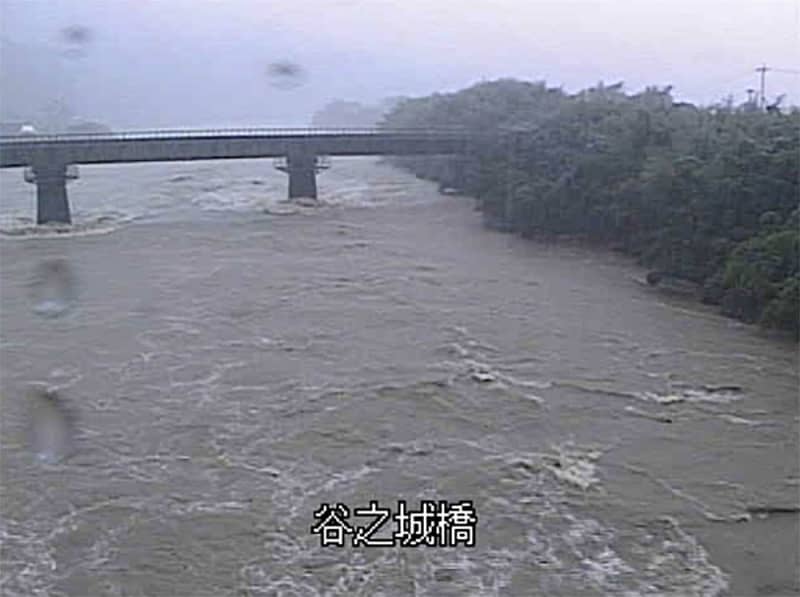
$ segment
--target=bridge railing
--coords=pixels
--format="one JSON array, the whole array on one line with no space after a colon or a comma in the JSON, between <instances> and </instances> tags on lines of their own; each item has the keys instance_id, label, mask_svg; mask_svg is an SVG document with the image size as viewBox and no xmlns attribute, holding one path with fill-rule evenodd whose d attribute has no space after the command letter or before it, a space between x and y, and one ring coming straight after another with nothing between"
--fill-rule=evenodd
<instances>
[{"instance_id":1,"label":"bridge railing","mask_svg":"<svg viewBox=\"0 0 800 597\"><path fill-rule=\"evenodd\" d=\"M26 133L0 136L0 143L56 142L141 140L160 139L196 139L218 137L222 138L233 137L300 137L348 135L386 135L439 138L456 136L460 137L466 134L466 130L458 127L416 128L381 128L377 127L365 128L350 127L344 128L302 128L298 127L276 128L263 128L180 129L135 130L129 131L109 132L39 134Z\"/></svg>"}]
</instances>

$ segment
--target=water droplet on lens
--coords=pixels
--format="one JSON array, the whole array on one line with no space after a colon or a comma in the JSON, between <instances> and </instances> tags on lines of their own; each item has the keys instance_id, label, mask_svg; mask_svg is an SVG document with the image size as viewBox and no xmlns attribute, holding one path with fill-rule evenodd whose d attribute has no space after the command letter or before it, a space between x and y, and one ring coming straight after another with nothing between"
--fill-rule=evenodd
<instances>
[{"instance_id":1,"label":"water droplet on lens","mask_svg":"<svg viewBox=\"0 0 800 597\"><path fill-rule=\"evenodd\" d=\"M85 44L92 40L92 32L90 28L82 25L72 25L61 29L61 35L65 41L72 44Z\"/></svg>"},{"instance_id":2,"label":"water droplet on lens","mask_svg":"<svg viewBox=\"0 0 800 597\"><path fill-rule=\"evenodd\" d=\"M94 34L90 28L82 25L72 25L64 28L60 31L61 38L65 45L63 56L70 58L80 58L86 55L88 47L92 41Z\"/></svg>"},{"instance_id":3,"label":"water droplet on lens","mask_svg":"<svg viewBox=\"0 0 800 597\"><path fill-rule=\"evenodd\" d=\"M76 296L76 280L69 263L62 259L46 260L38 265L34 273L31 289L33 308L34 312L43 317L53 318L62 316L73 307Z\"/></svg>"},{"instance_id":4,"label":"water droplet on lens","mask_svg":"<svg viewBox=\"0 0 800 597\"><path fill-rule=\"evenodd\" d=\"M280 89L292 89L301 86L305 81L305 72L302 65L286 60L269 63L267 70L267 74L270 80L271 85Z\"/></svg>"},{"instance_id":5,"label":"water droplet on lens","mask_svg":"<svg viewBox=\"0 0 800 597\"><path fill-rule=\"evenodd\" d=\"M40 387L30 389L28 394L29 420L29 445L37 460L43 463L54 464L63 460L71 454L74 448L74 438L76 425L75 416L64 399L56 390Z\"/></svg>"}]
</instances>

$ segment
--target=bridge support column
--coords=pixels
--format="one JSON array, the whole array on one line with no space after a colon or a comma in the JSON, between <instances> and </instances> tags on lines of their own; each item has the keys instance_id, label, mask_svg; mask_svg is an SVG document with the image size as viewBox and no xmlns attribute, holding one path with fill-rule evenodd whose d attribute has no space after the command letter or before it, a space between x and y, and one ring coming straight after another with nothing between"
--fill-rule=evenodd
<instances>
[{"instance_id":1,"label":"bridge support column","mask_svg":"<svg viewBox=\"0 0 800 597\"><path fill-rule=\"evenodd\" d=\"M287 166L286 170L289 176L289 199L304 197L316 199L317 195L316 173L317 167L317 159L315 155L311 153L295 153L287 156Z\"/></svg>"},{"instance_id":2,"label":"bridge support column","mask_svg":"<svg viewBox=\"0 0 800 597\"><path fill-rule=\"evenodd\" d=\"M66 188L67 174L67 165L62 163L42 163L33 165L37 195L37 224L56 223L71 223L71 217Z\"/></svg>"}]
</instances>

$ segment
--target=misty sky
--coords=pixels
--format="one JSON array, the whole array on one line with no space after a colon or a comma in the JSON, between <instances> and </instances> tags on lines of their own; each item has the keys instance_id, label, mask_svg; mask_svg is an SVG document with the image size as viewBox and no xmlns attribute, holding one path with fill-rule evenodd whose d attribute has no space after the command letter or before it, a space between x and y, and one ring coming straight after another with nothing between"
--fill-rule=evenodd
<instances>
[{"instance_id":1,"label":"misty sky","mask_svg":"<svg viewBox=\"0 0 800 597\"><path fill-rule=\"evenodd\" d=\"M307 124L313 111L335 97L370 102L386 97L455 90L481 80L509 76L546 82L573 91L601 81L625 81L627 89L638 90L647 85L674 85L676 96L696 103L713 103L730 93L743 101L746 87L758 87L754 67L762 63L785 69L800 69L798 15L800 0L298 0L0 0L0 30L3 40L34 47L53 72L52 83L81 116L104 121L116 127ZM800 104L800 76L773 72L767 74L767 96L788 93L791 103ZM300 86L286 88L267 74L268 66L275 61L293 61L306 70ZM71 25L86 26L94 33L81 56L65 56L71 44L58 32ZM0 62L12 53L2 52Z\"/></svg>"}]
</instances>

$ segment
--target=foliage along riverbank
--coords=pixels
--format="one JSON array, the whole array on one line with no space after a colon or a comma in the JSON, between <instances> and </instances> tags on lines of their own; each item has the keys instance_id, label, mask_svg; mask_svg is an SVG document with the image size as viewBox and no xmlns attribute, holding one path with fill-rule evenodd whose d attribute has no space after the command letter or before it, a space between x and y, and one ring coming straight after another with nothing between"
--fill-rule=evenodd
<instances>
[{"instance_id":1,"label":"foliage along riverbank","mask_svg":"<svg viewBox=\"0 0 800 597\"><path fill-rule=\"evenodd\" d=\"M694 283L700 301L719 305L722 313L745 321L790 331L800 337L800 199L798 184L800 112L759 111L754 105L702 107L673 101L669 89L650 88L633 96L624 93L621 85L595 87L572 95L540 83L500 80L482 83L458 92L404 100L385 116L386 127L463 127L481 138L470 146L467 159L395 158L395 162L419 175L478 198L487 223L527 236L567 234L609 243L654 270L648 281L671 279Z\"/></svg>"}]
</instances>

